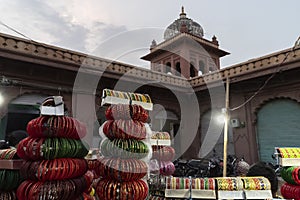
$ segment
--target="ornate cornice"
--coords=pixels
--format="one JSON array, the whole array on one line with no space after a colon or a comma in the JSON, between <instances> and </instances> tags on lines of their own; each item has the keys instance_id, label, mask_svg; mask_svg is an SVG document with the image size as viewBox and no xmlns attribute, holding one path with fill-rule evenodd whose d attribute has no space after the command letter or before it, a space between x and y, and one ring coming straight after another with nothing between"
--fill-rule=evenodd
<instances>
[{"instance_id":1,"label":"ornate cornice","mask_svg":"<svg viewBox=\"0 0 300 200\"><path fill-rule=\"evenodd\" d=\"M60 66L56 63L60 63L62 67L66 65L68 70L77 70L81 65L85 65L89 69L93 71L101 70L112 74L116 74L121 76L125 74L132 78L131 80L142 79L148 82L156 82L162 84L166 84L183 89L192 87L195 88L200 88L205 85L219 81L224 80L228 77L232 80L239 81L239 77L244 77L243 81L248 78L253 78L261 75L260 73L268 69L275 68L280 65L283 69L282 70L287 70L292 68L284 68L287 63L290 63L300 61L300 48L299 46L291 51L291 48L245 62L225 68L187 80L177 76L169 75L130 65L81 53L45 44L0 33L0 56L8 58L16 59L20 56L30 62L36 62L47 63L51 66L55 67ZM294 67L300 67L300 65L298 65ZM288 53L287 59L285 58ZM285 59L284 63L281 62Z\"/></svg>"}]
</instances>

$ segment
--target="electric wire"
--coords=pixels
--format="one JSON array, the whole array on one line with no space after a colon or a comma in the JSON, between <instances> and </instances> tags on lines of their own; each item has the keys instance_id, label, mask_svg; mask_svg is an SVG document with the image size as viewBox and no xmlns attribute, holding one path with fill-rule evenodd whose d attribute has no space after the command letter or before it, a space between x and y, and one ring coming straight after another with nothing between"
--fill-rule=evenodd
<instances>
[{"instance_id":1,"label":"electric wire","mask_svg":"<svg viewBox=\"0 0 300 200\"><path fill-rule=\"evenodd\" d=\"M260 88L250 97L243 103L240 105L236 107L229 109L230 111L234 111L239 109L241 108L251 101L257 94L263 90L268 83L277 73L281 71L279 68L278 70L277 70L268 77ZM286 54L284 58L281 63L279 63L277 67L280 67L286 60L290 54L290 53L294 51L297 46L299 45L300 41L300 36L299 36L291 50L288 52Z\"/></svg>"}]
</instances>

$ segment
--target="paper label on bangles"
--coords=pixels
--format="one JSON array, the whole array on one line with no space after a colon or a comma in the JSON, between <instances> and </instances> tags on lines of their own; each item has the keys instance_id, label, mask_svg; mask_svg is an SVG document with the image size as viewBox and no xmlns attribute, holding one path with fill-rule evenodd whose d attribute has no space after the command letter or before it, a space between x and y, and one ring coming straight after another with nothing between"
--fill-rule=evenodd
<instances>
[{"instance_id":1,"label":"paper label on bangles","mask_svg":"<svg viewBox=\"0 0 300 200\"><path fill-rule=\"evenodd\" d=\"M300 158L279 158L279 162L281 166L300 166Z\"/></svg>"},{"instance_id":2,"label":"paper label on bangles","mask_svg":"<svg viewBox=\"0 0 300 200\"><path fill-rule=\"evenodd\" d=\"M129 101L131 100L122 98L111 96L107 96L104 98L102 98L101 106L105 105L106 104L128 104L131 102Z\"/></svg>"},{"instance_id":3,"label":"paper label on bangles","mask_svg":"<svg viewBox=\"0 0 300 200\"><path fill-rule=\"evenodd\" d=\"M215 190L206 190L192 189L191 197L194 198L209 199L216 199L216 195Z\"/></svg>"},{"instance_id":4,"label":"paper label on bangles","mask_svg":"<svg viewBox=\"0 0 300 200\"><path fill-rule=\"evenodd\" d=\"M155 139L150 139L151 146L152 145L160 145L167 146L171 146L171 140L167 139L169 140Z\"/></svg>"},{"instance_id":5,"label":"paper label on bangles","mask_svg":"<svg viewBox=\"0 0 300 200\"><path fill-rule=\"evenodd\" d=\"M271 190L245 190L246 199L272 199L272 194Z\"/></svg>"},{"instance_id":6,"label":"paper label on bangles","mask_svg":"<svg viewBox=\"0 0 300 200\"><path fill-rule=\"evenodd\" d=\"M221 199L244 199L244 191L223 191L219 190L218 193L218 198Z\"/></svg>"},{"instance_id":7,"label":"paper label on bangles","mask_svg":"<svg viewBox=\"0 0 300 200\"><path fill-rule=\"evenodd\" d=\"M165 197L181 198L189 198L190 196L190 190L188 189L166 189L165 192Z\"/></svg>"},{"instance_id":8,"label":"paper label on bangles","mask_svg":"<svg viewBox=\"0 0 300 200\"><path fill-rule=\"evenodd\" d=\"M41 115L48 115L63 116L64 114L64 105L62 102L62 104L56 107L45 106L41 106Z\"/></svg>"}]
</instances>

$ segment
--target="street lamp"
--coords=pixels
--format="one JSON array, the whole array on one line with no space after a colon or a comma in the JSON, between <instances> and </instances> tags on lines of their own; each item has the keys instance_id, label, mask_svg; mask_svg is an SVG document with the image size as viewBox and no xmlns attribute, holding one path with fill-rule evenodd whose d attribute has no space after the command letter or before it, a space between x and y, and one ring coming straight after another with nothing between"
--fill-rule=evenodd
<instances>
[{"instance_id":1,"label":"street lamp","mask_svg":"<svg viewBox=\"0 0 300 200\"><path fill-rule=\"evenodd\" d=\"M223 110L221 111L225 113L224 133L224 143L223 154L224 152L223 159L223 177L226 177L227 167L227 150L228 136L228 132L229 114L229 79L227 76L226 83L226 89L225 104L225 108L221 109Z\"/></svg>"}]
</instances>

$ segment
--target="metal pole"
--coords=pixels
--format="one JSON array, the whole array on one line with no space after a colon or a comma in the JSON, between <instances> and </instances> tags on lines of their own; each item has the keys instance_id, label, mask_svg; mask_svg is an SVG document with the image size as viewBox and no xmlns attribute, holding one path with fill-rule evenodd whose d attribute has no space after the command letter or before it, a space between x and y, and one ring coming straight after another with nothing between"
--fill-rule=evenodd
<instances>
[{"instance_id":1,"label":"metal pole","mask_svg":"<svg viewBox=\"0 0 300 200\"><path fill-rule=\"evenodd\" d=\"M226 177L227 167L227 150L228 136L228 132L229 114L229 79L227 76L226 83L226 88L225 105L225 116L224 133L224 141L223 158L223 177Z\"/></svg>"}]
</instances>

